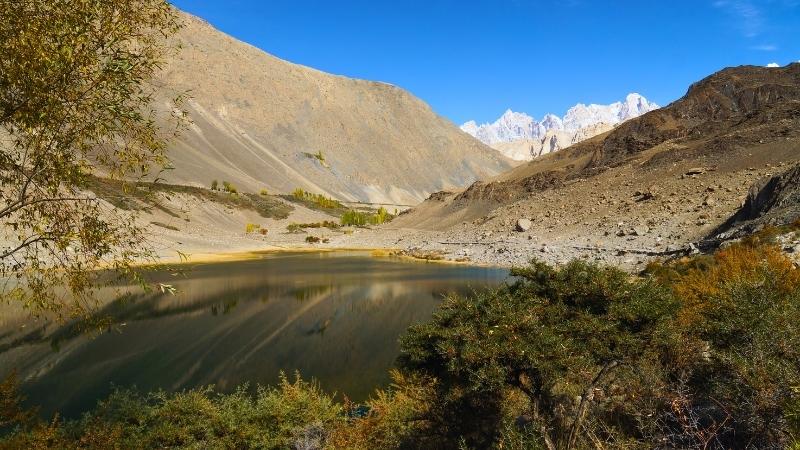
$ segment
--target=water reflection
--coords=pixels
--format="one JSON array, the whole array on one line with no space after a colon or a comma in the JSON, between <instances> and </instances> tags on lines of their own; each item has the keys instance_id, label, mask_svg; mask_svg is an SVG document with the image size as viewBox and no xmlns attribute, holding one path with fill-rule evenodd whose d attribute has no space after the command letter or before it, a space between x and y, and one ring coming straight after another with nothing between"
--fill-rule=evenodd
<instances>
[{"instance_id":1,"label":"water reflection","mask_svg":"<svg viewBox=\"0 0 800 450\"><path fill-rule=\"evenodd\" d=\"M120 325L116 329L90 339L73 327L22 322L7 315L0 336L0 368L4 372L17 368L30 403L41 405L47 415L57 410L71 417L89 408L115 386L135 386L142 390L177 390L213 384L220 390L230 390L241 384L275 384L280 371L291 373L298 369L304 376L317 378L324 388L360 400L387 381L387 373L398 353L397 339L409 325L428 319L443 296L450 293L467 294L505 281L506 270L403 262L347 253L268 255L259 260L194 266L186 279L174 280L165 275L163 279L179 288L178 296L132 294L104 306L104 313L114 316Z\"/></svg>"}]
</instances>

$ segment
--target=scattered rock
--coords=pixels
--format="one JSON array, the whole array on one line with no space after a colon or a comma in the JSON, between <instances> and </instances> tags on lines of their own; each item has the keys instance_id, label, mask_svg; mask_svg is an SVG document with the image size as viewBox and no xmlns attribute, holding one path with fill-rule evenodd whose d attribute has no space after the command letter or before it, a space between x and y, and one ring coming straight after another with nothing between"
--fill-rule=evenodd
<instances>
[{"instance_id":1,"label":"scattered rock","mask_svg":"<svg viewBox=\"0 0 800 450\"><path fill-rule=\"evenodd\" d=\"M642 225L641 226L637 226L633 227L633 233L631 233L635 236L642 236L646 235L649 231L649 227Z\"/></svg>"},{"instance_id":2,"label":"scattered rock","mask_svg":"<svg viewBox=\"0 0 800 450\"><path fill-rule=\"evenodd\" d=\"M528 219L522 218L523 219L518 219L516 223L516 230L519 232L525 232L529 230L532 226L532 222Z\"/></svg>"},{"instance_id":3,"label":"scattered rock","mask_svg":"<svg viewBox=\"0 0 800 450\"><path fill-rule=\"evenodd\" d=\"M706 173L707 169L705 168L699 167L695 167L697 168L692 168L688 170L685 174L685 175L689 176L696 175L700 175Z\"/></svg>"}]
</instances>

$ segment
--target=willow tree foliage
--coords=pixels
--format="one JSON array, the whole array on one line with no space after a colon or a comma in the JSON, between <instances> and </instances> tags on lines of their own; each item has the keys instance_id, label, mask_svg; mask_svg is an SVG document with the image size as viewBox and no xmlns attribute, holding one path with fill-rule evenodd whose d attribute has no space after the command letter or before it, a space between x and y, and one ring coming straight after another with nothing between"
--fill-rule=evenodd
<instances>
[{"instance_id":1,"label":"willow tree foliage","mask_svg":"<svg viewBox=\"0 0 800 450\"><path fill-rule=\"evenodd\" d=\"M145 235L132 215L118 213L94 197L85 187L92 175L131 180L154 176L167 165L166 142L178 129L184 115L179 108L180 96L176 95L171 104L156 101L158 71L171 50L170 39L180 28L180 18L166 0L0 0L0 197L0 292L5 300L20 301L34 313L53 312L63 317L88 312L98 278L96 268L114 268L118 273L135 276L134 263L152 256ZM167 130L158 126L169 123Z\"/></svg>"}]
</instances>

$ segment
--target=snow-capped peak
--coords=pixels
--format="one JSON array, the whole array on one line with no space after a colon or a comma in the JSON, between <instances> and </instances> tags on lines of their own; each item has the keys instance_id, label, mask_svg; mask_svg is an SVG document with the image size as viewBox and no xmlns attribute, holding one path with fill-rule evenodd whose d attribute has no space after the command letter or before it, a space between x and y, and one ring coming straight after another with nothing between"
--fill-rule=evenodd
<instances>
[{"instance_id":1,"label":"snow-capped peak","mask_svg":"<svg viewBox=\"0 0 800 450\"><path fill-rule=\"evenodd\" d=\"M580 103L569 109L563 118L550 114L545 115L541 122L524 113L507 110L495 123L478 125L475 121L470 121L462 125L461 129L489 145L520 140L541 138L550 130L560 131L565 130L574 133L601 124L612 126L641 115L660 107L637 93L629 93L624 100L607 105L587 104Z\"/></svg>"},{"instance_id":2,"label":"snow-capped peak","mask_svg":"<svg viewBox=\"0 0 800 450\"><path fill-rule=\"evenodd\" d=\"M531 138L539 135L540 129L540 125L531 117L526 114L512 111L510 108L497 120L491 124L478 125L473 121L467 123L462 126L462 130L476 137L483 142L510 142L517 139L522 139Z\"/></svg>"},{"instance_id":3,"label":"snow-capped peak","mask_svg":"<svg viewBox=\"0 0 800 450\"><path fill-rule=\"evenodd\" d=\"M547 130L559 130L563 129L563 120L559 117L553 114L546 114L542 120L541 125Z\"/></svg>"}]
</instances>

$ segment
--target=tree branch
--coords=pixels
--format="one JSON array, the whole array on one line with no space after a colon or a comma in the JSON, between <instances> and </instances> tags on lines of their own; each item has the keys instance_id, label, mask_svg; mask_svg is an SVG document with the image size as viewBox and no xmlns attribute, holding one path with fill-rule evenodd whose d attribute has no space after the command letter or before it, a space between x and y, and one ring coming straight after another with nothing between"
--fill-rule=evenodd
<instances>
[{"instance_id":1,"label":"tree branch","mask_svg":"<svg viewBox=\"0 0 800 450\"><path fill-rule=\"evenodd\" d=\"M40 235L33 239L29 238L25 240L17 247L0 254L0 259L4 259L27 247L36 243L50 239L49 237Z\"/></svg>"},{"instance_id":2,"label":"tree branch","mask_svg":"<svg viewBox=\"0 0 800 450\"><path fill-rule=\"evenodd\" d=\"M619 365L619 361L613 360L604 365L600 371L586 388L583 393L574 422L571 427L567 443L567 449L570 450L574 448L578 430L581 426L585 416L585 412L588 405L593 399L595 390L597 386L607 372Z\"/></svg>"}]
</instances>

